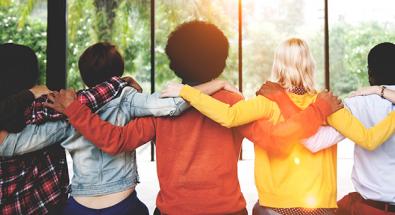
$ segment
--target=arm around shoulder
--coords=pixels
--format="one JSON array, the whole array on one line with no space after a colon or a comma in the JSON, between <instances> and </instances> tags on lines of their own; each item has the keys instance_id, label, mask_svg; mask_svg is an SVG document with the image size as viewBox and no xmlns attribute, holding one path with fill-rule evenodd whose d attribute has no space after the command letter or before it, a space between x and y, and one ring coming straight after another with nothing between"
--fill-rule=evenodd
<instances>
[{"instance_id":1,"label":"arm around shoulder","mask_svg":"<svg viewBox=\"0 0 395 215\"><path fill-rule=\"evenodd\" d=\"M98 115L91 112L89 108L74 101L65 111L65 114L69 117L69 121L75 129L79 131L83 136L105 152L113 155L125 151L130 151L149 141L155 137L155 123L153 118L140 118L130 121L126 126L116 126L101 119Z\"/></svg>"},{"instance_id":2,"label":"arm around shoulder","mask_svg":"<svg viewBox=\"0 0 395 215\"><path fill-rule=\"evenodd\" d=\"M181 98L160 98L159 93L149 94L141 93L137 93L137 92L132 95L130 95L131 99L128 105L130 105L130 110L134 112L134 117L155 116L178 116L183 112L191 106Z\"/></svg>"},{"instance_id":3,"label":"arm around shoulder","mask_svg":"<svg viewBox=\"0 0 395 215\"><path fill-rule=\"evenodd\" d=\"M186 100L194 107L207 117L228 128L243 125L262 118L271 118L274 108L278 108L276 104L268 99L262 96L258 96L248 100L242 100L231 106L228 104L224 103L209 96L192 87L188 86L184 86L181 91L180 95Z\"/></svg>"},{"instance_id":4,"label":"arm around shoulder","mask_svg":"<svg viewBox=\"0 0 395 215\"><path fill-rule=\"evenodd\" d=\"M368 150L374 150L392 136L395 131L395 111L390 113L387 117L373 127L367 128L355 117L347 109L343 108L328 117L328 123L346 137L350 139L357 144L364 148Z\"/></svg>"},{"instance_id":5,"label":"arm around shoulder","mask_svg":"<svg viewBox=\"0 0 395 215\"><path fill-rule=\"evenodd\" d=\"M11 156L20 155L39 150L51 145L56 144L61 144L65 140L66 140L70 133L70 125L65 121L58 121L54 122L48 122L43 124L37 125L29 125L24 128L21 132L17 133L10 133L4 140L2 144L0 144L0 156Z\"/></svg>"}]
</instances>

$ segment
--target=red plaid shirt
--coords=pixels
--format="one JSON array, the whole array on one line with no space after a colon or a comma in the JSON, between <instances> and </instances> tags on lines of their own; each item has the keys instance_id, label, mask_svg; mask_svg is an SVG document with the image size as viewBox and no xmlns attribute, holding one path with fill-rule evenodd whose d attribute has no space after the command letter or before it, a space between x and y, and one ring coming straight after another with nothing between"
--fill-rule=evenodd
<instances>
[{"instance_id":1,"label":"red plaid shirt","mask_svg":"<svg viewBox=\"0 0 395 215\"><path fill-rule=\"evenodd\" d=\"M77 94L77 98L81 104L87 105L90 109L94 112L117 96L128 83L124 81L118 77L113 77L108 81L104 82L92 88L78 91ZM43 102L48 102L48 98L44 95L36 99L29 108L26 109L25 114L26 124L39 124L43 123L47 121L54 121L64 119L66 119L66 116L51 109L43 106Z\"/></svg>"},{"instance_id":2,"label":"red plaid shirt","mask_svg":"<svg viewBox=\"0 0 395 215\"><path fill-rule=\"evenodd\" d=\"M41 214L55 213L67 201L69 180L67 166L64 149L58 145L54 145L43 150L20 156L9 158L0 158L0 215L12 215L16 214L20 215ZM80 103L88 106L92 111L96 111L105 104L117 96L127 84L127 83L118 77L113 77L109 81L101 83L93 88L77 92L77 97ZM35 100L31 106L25 112L25 117L27 124L38 124L47 121L65 119L65 116L43 106L43 102L48 102L47 96L43 96Z\"/></svg>"},{"instance_id":3,"label":"red plaid shirt","mask_svg":"<svg viewBox=\"0 0 395 215\"><path fill-rule=\"evenodd\" d=\"M68 196L68 191L69 179L67 166L64 149L58 145L54 145L43 150L11 158L0 158L0 214L5 215L15 215L46 214L51 213L61 208L66 201Z\"/></svg>"}]
</instances>

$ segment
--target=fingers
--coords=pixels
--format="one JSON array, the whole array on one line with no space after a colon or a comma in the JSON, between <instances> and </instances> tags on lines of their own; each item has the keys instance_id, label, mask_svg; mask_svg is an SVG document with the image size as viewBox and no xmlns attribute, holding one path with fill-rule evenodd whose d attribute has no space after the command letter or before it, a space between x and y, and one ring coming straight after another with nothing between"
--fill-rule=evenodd
<instances>
[{"instance_id":1,"label":"fingers","mask_svg":"<svg viewBox=\"0 0 395 215\"><path fill-rule=\"evenodd\" d=\"M137 82L130 84L131 87L135 89L136 89L137 92L142 93L143 89L142 88Z\"/></svg>"},{"instance_id":2,"label":"fingers","mask_svg":"<svg viewBox=\"0 0 395 215\"><path fill-rule=\"evenodd\" d=\"M55 109L55 105L50 103L45 102L42 104L46 107L53 109Z\"/></svg>"},{"instance_id":3,"label":"fingers","mask_svg":"<svg viewBox=\"0 0 395 215\"><path fill-rule=\"evenodd\" d=\"M71 97L75 99L77 96L75 90L71 88L70 88L66 90L66 95Z\"/></svg>"},{"instance_id":4,"label":"fingers","mask_svg":"<svg viewBox=\"0 0 395 215\"><path fill-rule=\"evenodd\" d=\"M343 108L344 108L344 104L342 103L337 104L334 108L334 112L335 112Z\"/></svg>"},{"instance_id":5,"label":"fingers","mask_svg":"<svg viewBox=\"0 0 395 215\"><path fill-rule=\"evenodd\" d=\"M130 76L125 76L121 78L123 80L127 82L132 81L130 80L135 80Z\"/></svg>"},{"instance_id":6,"label":"fingers","mask_svg":"<svg viewBox=\"0 0 395 215\"><path fill-rule=\"evenodd\" d=\"M160 92L160 98L165 98L169 97L169 86L167 87Z\"/></svg>"},{"instance_id":7,"label":"fingers","mask_svg":"<svg viewBox=\"0 0 395 215\"><path fill-rule=\"evenodd\" d=\"M166 98L171 97L168 91L164 90L165 91L161 91L160 96L160 98Z\"/></svg>"},{"instance_id":8,"label":"fingers","mask_svg":"<svg viewBox=\"0 0 395 215\"><path fill-rule=\"evenodd\" d=\"M50 100L53 104L55 102L55 98L54 93L50 93L52 94L48 94L48 97L47 95L49 102Z\"/></svg>"}]
</instances>

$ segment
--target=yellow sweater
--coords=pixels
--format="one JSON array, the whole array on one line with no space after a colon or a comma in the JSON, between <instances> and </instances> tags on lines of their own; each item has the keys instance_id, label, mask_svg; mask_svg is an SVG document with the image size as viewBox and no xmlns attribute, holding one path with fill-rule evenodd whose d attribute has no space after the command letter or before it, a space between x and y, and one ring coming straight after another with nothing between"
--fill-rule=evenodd
<instances>
[{"instance_id":1,"label":"yellow sweater","mask_svg":"<svg viewBox=\"0 0 395 215\"><path fill-rule=\"evenodd\" d=\"M277 157L269 154L260 147L255 146L255 180L258 191L260 205L271 207L282 208L302 207L307 208L333 208L337 207L336 202L336 146L321 151L314 154L303 147L302 144L296 144L288 156ZM262 96L258 96L249 100L241 101L231 107L227 104L223 103L212 98L189 86L184 86L180 95L206 116L226 127L233 127L241 125L263 118L267 119L274 123L276 123L283 120L282 116L277 104ZM363 147L372 150L388 139L395 131L395 112L393 112L385 119L374 127L367 129L346 109L342 109L328 117L328 123L344 135ZM316 100L316 95L304 95L288 94L292 101L299 107L304 109Z\"/></svg>"}]
</instances>

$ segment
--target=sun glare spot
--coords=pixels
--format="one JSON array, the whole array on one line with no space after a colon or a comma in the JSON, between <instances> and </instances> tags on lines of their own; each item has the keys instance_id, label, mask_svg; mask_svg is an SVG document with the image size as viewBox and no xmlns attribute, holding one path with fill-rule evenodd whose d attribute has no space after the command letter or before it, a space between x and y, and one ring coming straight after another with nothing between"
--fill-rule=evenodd
<instances>
[{"instance_id":1,"label":"sun glare spot","mask_svg":"<svg viewBox=\"0 0 395 215\"><path fill-rule=\"evenodd\" d=\"M300 159L297 157L294 158L294 163L297 165L301 164L300 163Z\"/></svg>"},{"instance_id":2,"label":"sun glare spot","mask_svg":"<svg viewBox=\"0 0 395 215\"><path fill-rule=\"evenodd\" d=\"M306 200L306 202L309 207L314 208L317 202L316 198L312 196L309 196Z\"/></svg>"}]
</instances>

